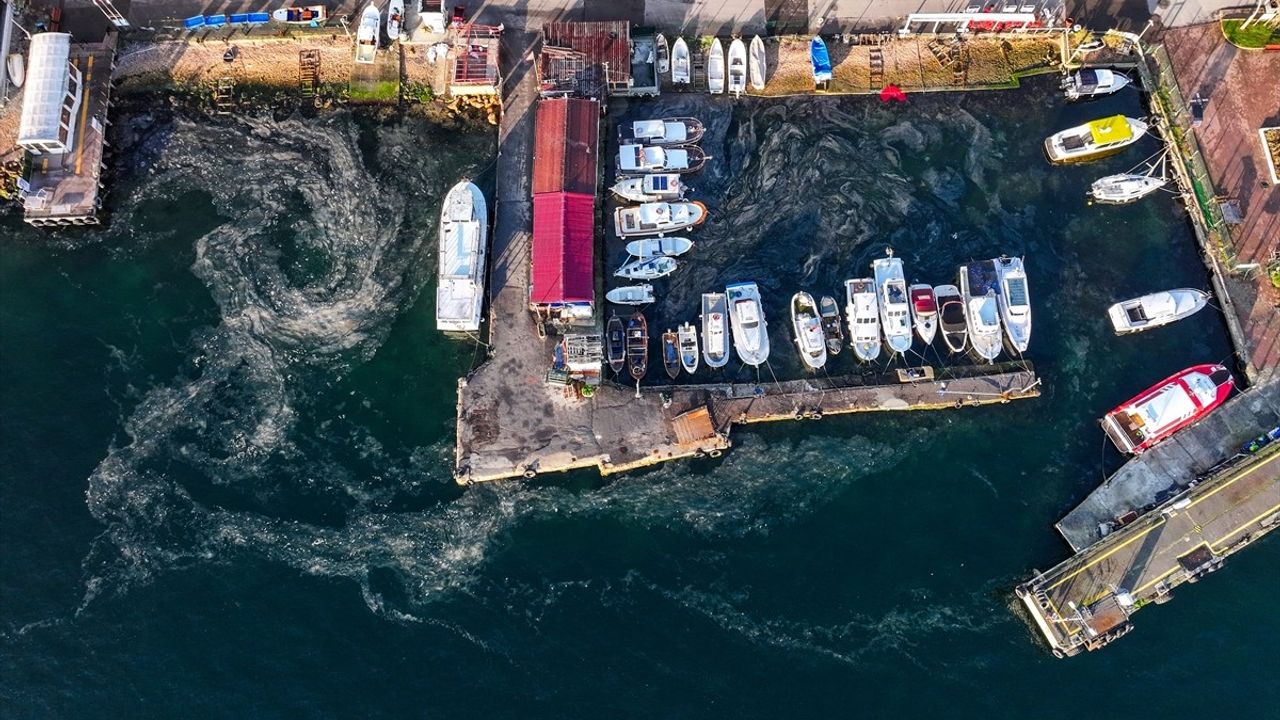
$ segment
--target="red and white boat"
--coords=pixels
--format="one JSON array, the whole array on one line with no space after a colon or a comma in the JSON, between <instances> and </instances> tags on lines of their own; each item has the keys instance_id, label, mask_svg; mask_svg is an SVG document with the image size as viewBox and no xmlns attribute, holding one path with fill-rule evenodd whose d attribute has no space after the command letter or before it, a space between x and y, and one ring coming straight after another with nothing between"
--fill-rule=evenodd
<instances>
[{"instance_id":1,"label":"red and white boat","mask_svg":"<svg viewBox=\"0 0 1280 720\"><path fill-rule=\"evenodd\" d=\"M1176 373L1110 412L1101 421L1105 432L1122 452L1138 455L1184 428L1193 424L1223 403L1231 393L1234 386L1234 378L1225 366L1218 364L1202 364Z\"/></svg>"}]
</instances>

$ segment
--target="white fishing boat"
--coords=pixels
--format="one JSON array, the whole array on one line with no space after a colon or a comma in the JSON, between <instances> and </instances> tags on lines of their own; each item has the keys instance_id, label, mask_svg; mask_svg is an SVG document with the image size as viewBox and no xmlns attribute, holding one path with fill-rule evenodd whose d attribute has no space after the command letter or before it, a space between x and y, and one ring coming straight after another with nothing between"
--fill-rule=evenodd
<instances>
[{"instance_id":1,"label":"white fishing boat","mask_svg":"<svg viewBox=\"0 0 1280 720\"><path fill-rule=\"evenodd\" d=\"M389 0L387 9L386 32L389 40L394 42L399 40L402 34L405 8L404 0Z\"/></svg>"},{"instance_id":2,"label":"white fishing boat","mask_svg":"<svg viewBox=\"0 0 1280 720\"><path fill-rule=\"evenodd\" d=\"M902 260L892 256L892 250L887 250L888 257L875 260L871 263L876 286L883 333L891 352L902 354L910 350L912 343L912 327L910 315L910 305L904 276Z\"/></svg>"},{"instance_id":3,"label":"white fishing boat","mask_svg":"<svg viewBox=\"0 0 1280 720\"><path fill-rule=\"evenodd\" d=\"M472 183L464 181L454 186L445 197L442 209L439 232L438 280L436 311L437 329L448 332L473 332L479 330L484 296L486 243L487 239L487 206L482 191Z\"/></svg>"},{"instance_id":4,"label":"white fishing boat","mask_svg":"<svg viewBox=\"0 0 1280 720\"><path fill-rule=\"evenodd\" d=\"M730 321L734 343L739 357L746 365L759 366L767 360L770 350L767 326L762 306L758 286L750 281L730 285L726 287Z\"/></svg>"},{"instance_id":5,"label":"white fishing boat","mask_svg":"<svg viewBox=\"0 0 1280 720\"><path fill-rule=\"evenodd\" d=\"M705 205L696 201L671 203L647 203L637 206L616 208L614 216L616 235L621 238L664 234L696 226L704 221L707 213Z\"/></svg>"},{"instance_id":6,"label":"white fishing boat","mask_svg":"<svg viewBox=\"0 0 1280 720\"><path fill-rule=\"evenodd\" d=\"M16 53L10 53L6 61L6 70L12 85L16 88L21 88L25 81L25 60L23 54L14 52Z\"/></svg>"},{"instance_id":7,"label":"white fishing boat","mask_svg":"<svg viewBox=\"0 0 1280 720\"><path fill-rule=\"evenodd\" d=\"M803 362L812 369L821 369L827 360L826 342L817 305L810 294L802 291L793 296L791 304L791 316L797 348Z\"/></svg>"},{"instance_id":8,"label":"white fishing boat","mask_svg":"<svg viewBox=\"0 0 1280 720\"><path fill-rule=\"evenodd\" d=\"M705 134L705 127L698 119L690 117L673 117L669 118L636 121L629 123L621 123L618 127L619 144L641 144L655 146L675 146L697 143Z\"/></svg>"},{"instance_id":9,"label":"white fishing boat","mask_svg":"<svg viewBox=\"0 0 1280 720\"><path fill-rule=\"evenodd\" d=\"M1070 74L1063 80L1062 85L1066 98L1071 101L1082 99L1094 98L1112 94L1129 85L1131 81L1127 76L1107 69L1082 69Z\"/></svg>"},{"instance_id":10,"label":"white fishing boat","mask_svg":"<svg viewBox=\"0 0 1280 720\"><path fill-rule=\"evenodd\" d=\"M1116 333L1121 335L1134 333L1169 324L1194 314L1206 306L1210 295L1197 289L1182 288L1158 292L1119 302L1109 307L1108 314Z\"/></svg>"},{"instance_id":11,"label":"white fishing boat","mask_svg":"<svg viewBox=\"0 0 1280 720\"><path fill-rule=\"evenodd\" d=\"M682 255L692 249L694 244L691 240L681 237L661 237L657 238L648 238L632 241L626 245L626 250L630 255L641 258L665 256L672 257Z\"/></svg>"},{"instance_id":12,"label":"white fishing boat","mask_svg":"<svg viewBox=\"0 0 1280 720\"><path fill-rule=\"evenodd\" d=\"M624 200L637 203L679 200L684 198L687 187L676 173L664 173L621 178L611 189L616 196Z\"/></svg>"},{"instance_id":13,"label":"white fishing boat","mask_svg":"<svg viewBox=\"0 0 1280 720\"><path fill-rule=\"evenodd\" d=\"M1019 354L1025 353L1028 347L1032 328L1032 316L1029 301L1028 279L1021 258L1002 257L994 260L998 283L998 305L1007 340L1012 348Z\"/></svg>"},{"instance_id":14,"label":"white fishing boat","mask_svg":"<svg viewBox=\"0 0 1280 720\"><path fill-rule=\"evenodd\" d=\"M664 75L668 73L670 69L670 54L667 40L663 34L660 33L655 36L654 42L657 56L656 63L656 70L659 75Z\"/></svg>"},{"instance_id":15,"label":"white fishing boat","mask_svg":"<svg viewBox=\"0 0 1280 720\"><path fill-rule=\"evenodd\" d=\"M717 37L713 41L708 54L706 66L708 89L711 94L722 94L725 89L725 61L723 47L720 41Z\"/></svg>"},{"instance_id":16,"label":"white fishing boat","mask_svg":"<svg viewBox=\"0 0 1280 720\"><path fill-rule=\"evenodd\" d=\"M875 282L870 278L845 280L846 300L846 314L850 335L850 342L858 359L869 362L874 360L879 356L881 349L880 317Z\"/></svg>"},{"instance_id":17,"label":"white fishing boat","mask_svg":"<svg viewBox=\"0 0 1280 720\"><path fill-rule=\"evenodd\" d=\"M699 352L697 334L694 326L687 322L678 327L677 331L680 362L685 372L692 375L697 371L699 363Z\"/></svg>"},{"instance_id":18,"label":"white fishing boat","mask_svg":"<svg viewBox=\"0 0 1280 720\"><path fill-rule=\"evenodd\" d=\"M685 41L682 37L677 37L671 48L671 65L672 83L677 84L688 84L691 79L691 66L689 50Z\"/></svg>"},{"instance_id":19,"label":"white fishing boat","mask_svg":"<svg viewBox=\"0 0 1280 720\"><path fill-rule=\"evenodd\" d=\"M932 286L925 284L913 284L907 289L910 296L912 322L916 333L925 345L931 344L935 338L938 326L938 307L936 295Z\"/></svg>"},{"instance_id":20,"label":"white fishing boat","mask_svg":"<svg viewBox=\"0 0 1280 720\"><path fill-rule=\"evenodd\" d=\"M311 5L275 9L271 15L273 21L288 24L298 24L302 25L323 24L327 19L327 8L323 5Z\"/></svg>"},{"instance_id":21,"label":"white fishing boat","mask_svg":"<svg viewBox=\"0 0 1280 720\"><path fill-rule=\"evenodd\" d=\"M612 289L606 293L606 299L612 303L626 305L640 305L652 303L655 299L652 286L648 284L639 284L641 285L623 286Z\"/></svg>"},{"instance_id":22,"label":"white fishing boat","mask_svg":"<svg viewBox=\"0 0 1280 720\"><path fill-rule=\"evenodd\" d=\"M378 45L381 13L375 4L371 2L362 13L361 20L357 30L356 39L355 62L363 64L371 64L375 62Z\"/></svg>"},{"instance_id":23,"label":"white fishing boat","mask_svg":"<svg viewBox=\"0 0 1280 720\"><path fill-rule=\"evenodd\" d=\"M1148 126L1145 122L1119 115L1099 119L1055 133L1044 141L1045 153L1052 164L1063 164L1089 161L1117 153L1140 139L1147 132Z\"/></svg>"},{"instance_id":24,"label":"white fishing boat","mask_svg":"<svg viewBox=\"0 0 1280 720\"><path fill-rule=\"evenodd\" d=\"M727 303L727 296L722 293L706 293L701 296L701 333L703 357L708 367L715 368L723 367L729 360L730 339Z\"/></svg>"},{"instance_id":25,"label":"white fishing boat","mask_svg":"<svg viewBox=\"0 0 1280 720\"><path fill-rule=\"evenodd\" d=\"M959 266L959 289L966 313L966 321L970 345L976 355L992 363L1002 350L1002 337L997 296L998 281L993 261L988 260Z\"/></svg>"},{"instance_id":26,"label":"white fishing boat","mask_svg":"<svg viewBox=\"0 0 1280 720\"><path fill-rule=\"evenodd\" d=\"M637 280L650 280L662 278L672 273L678 268L679 264L675 258L662 256L634 260L626 263L614 272L614 276Z\"/></svg>"},{"instance_id":27,"label":"white fishing boat","mask_svg":"<svg viewBox=\"0 0 1280 720\"><path fill-rule=\"evenodd\" d=\"M1119 205L1133 202L1155 192L1166 185L1167 177L1136 174L1118 174L1104 177L1095 181L1087 192L1088 196L1098 203Z\"/></svg>"},{"instance_id":28,"label":"white fishing boat","mask_svg":"<svg viewBox=\"0 0 1280 720\"><path fill-rule=\"evenodd\" d=\"M620 175L639 175L653 173L685 173L697 171L705 164L706 157L702 150L696 146L663 147L633 144L620 146L617 167Z\"/></svg>"},{"instance_id":29,"label":"white fishing boat","mask_svg":"<svg viewBox=\"0 0 1280 720\"><path fill-rule=\"evenodd\" d=\"M728 80L728 92L739 97L745 91L747 80L747 54L746 47L740 38L735 38L732 42L729 49L727 70Z\"/></svg>"},{"instance_id":30,"label":"white fishing boat","mask_svg":"<svg viewBox=\"0 0 1280 720\"><path fill-rule=\"evenodd\" d=\"M750 44L749 63L749 71L751 87L758 92L764 90L767 78L767 54L762 40L758 35L753 37Z\"/></svg>"},{"instance_id":31,"label":"white fishing boat","mask_svg":"<svg viewBox=\"0 0 1280 720\"><path fill-rule=\"evenodd\" d=\"M939 285L934 288L934 292L939 309L939 323L944 342L950 351L954 353L961 353L965 351L967 346L967 331L966 310L958 287L954 285Z\"/></svg>"}]
</instances>

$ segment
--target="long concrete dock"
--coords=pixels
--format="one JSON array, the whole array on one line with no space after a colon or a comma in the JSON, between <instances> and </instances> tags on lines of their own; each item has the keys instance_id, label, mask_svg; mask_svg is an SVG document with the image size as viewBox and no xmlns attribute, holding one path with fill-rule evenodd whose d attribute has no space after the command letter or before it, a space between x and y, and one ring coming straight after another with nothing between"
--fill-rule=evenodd
<instances>
[{"instance_id":1,"label":"long concrete dock","mask_svg":"<svg viewBox=\"0 0 1280 720\"><path fill-rule=\"evenodd\" d=\"M1195 581L1221 567L1226 558L1280 526L1280 442L1261 451L1221 470L1200 484L1175 496L1051 570L1018 587L1016 591L1056 655L1065 657L1100 648L1131 631L1130 616L1146 604L1167 602L1174 587Z\"/></svg>"}]
</instances>

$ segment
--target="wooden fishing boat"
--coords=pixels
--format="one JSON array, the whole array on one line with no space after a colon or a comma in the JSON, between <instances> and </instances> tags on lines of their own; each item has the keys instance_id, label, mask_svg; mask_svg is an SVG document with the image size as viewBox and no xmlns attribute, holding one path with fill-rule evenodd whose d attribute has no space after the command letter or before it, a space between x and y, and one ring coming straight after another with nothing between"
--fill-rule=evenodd
<instances>
[{"instance_id":1,"label":"wooden fishing boat","mask_svg":"<svg viewBox=\"0 0 1280 720\"><path fill-rule=\"evenodd\" d=\"M621 373L625 365L626 357L626 341L625 328L622 320L614 313L607 322L606 337L606 345L607 361L612 371L616 374Z\"/></svg>"},{"instance_id":2,"label":"wooden fishing boat","mask_svg":"<svg viewBox=\"0 0 1280 720\"><path fill-rule=\"evenodd\" d=\"M690 375L696 373L699 365L699 351L697 333L695 327L690 323L686 322L679 327L677 333L681 366Z\"/></svg>"},{"instance_id":3,"label":"wooden fishing boat","mask_svg":"<svg viewBox=\"0 0 1280 720\"><path fill-rule=\"evenodd\" d=\"M750 44L749 61L749 68L750 82L753 89L757 91L764 90L767 78L767 56L764 44L760 36L755 35Z\"/></svg>"},{"instance_id":4,"label":"wooden fishing boat","mask_svg":"<svg viewBox=\"0 0 1280 720\"><path fill-rule=\"evenodd\" d=\"M677 173L658 173L620 179L611 189L616 196L624 200L640 203L678 200L683 199L687 188Z\"/></svg>"},{"instance_id":5,"label":"wooden fishing boat","mask_svg":"<svg viewBox=\"0 0 1280 720\"><path fill-rule=\"evenodd\" d=\"M1234 378L1225 366L1218 364L1202 364L1178 372L1109 412L1101 421L1104 431L1122 453L1138 455L1165 439L1205 417L1229 397L1234 386Z\"/></svg>"},{"instance_id":6,"label":"wooden fishing boat","mask_svg":"<svg viewBox=\"0 0 1280 720\"><path fill-rule=\"evenodd\" d=\"M727 68L728 82L728 92L736 97L741 95L745 90L747 81L747 54L746 47L740 38L735 38L730 45Z\"/></svg>"},{"instance_id":7,"label":"wooden fishing boat","mask_svg":"<svg viewBox=\"0 0 1280 720\"><path fill-rule=\"evenodd\" d=\"M642 313L636 312L627 320L626 335L626 353L628 370L632 378L638 381L642 380L647 372L648 354L648 331L646 318Z\"/></svg>"},{"instance_id":8,"label":"wooden fishing boat","mask_svg":"<svg viewBox=\"0 0 1280 720\"><path fill-rule=\"evenodd\" d=\"M678 377L681 369L681 363L678 345L678 336L675 331L668 329L662 336L662 349L664 369L669 377L674 380Z\"/></svg>"},{"instance_id":9,"label":"wooden fishing boat","mask_svg":"<svg viewBox=\"0 0 1280 720\"><path fill-rule=\"evenodd\" d=\"M837 302L832 296L823 296L819 302L819 309L827 350L830 355L838 355L841 351L844 340L839 307Z\"/></svg>"}]
</instances>

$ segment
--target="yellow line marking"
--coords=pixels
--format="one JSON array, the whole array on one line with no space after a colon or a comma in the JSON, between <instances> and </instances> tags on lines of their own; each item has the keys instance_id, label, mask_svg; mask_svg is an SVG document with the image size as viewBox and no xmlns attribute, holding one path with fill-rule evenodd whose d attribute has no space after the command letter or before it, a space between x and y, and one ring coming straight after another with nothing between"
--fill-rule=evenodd
<instances>
[{"instance_id":1,"label":"yellow line marking","mask_svg":"<svg viewBox=\"0 0 1280 720\"><path fill-rule=\"evenodd\" d=\"M1252 519L1220 537L1211 544L1211 549L1213 544L1220 544L1226 539L1235 535L1267 516L1275 513L1280 510L1280 503L1279 503L1261 513Z\"/></svg>"},{"instance_id":2,"label":"yellow line marking","mask_svg":"<svg viewBox=\"0 0 1280 720\"><path fill-rule=\"evenodd\" d=\"M86 75L81 84L81 114L77 136L77 142L75 172L77 176L81 174L82 168L84 142L88 107L90 103L89 90L92 82L94 55L90 54L87 59Z\"/></svg>"}]
</instances>

